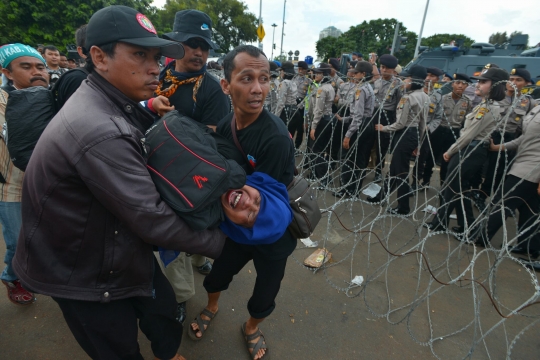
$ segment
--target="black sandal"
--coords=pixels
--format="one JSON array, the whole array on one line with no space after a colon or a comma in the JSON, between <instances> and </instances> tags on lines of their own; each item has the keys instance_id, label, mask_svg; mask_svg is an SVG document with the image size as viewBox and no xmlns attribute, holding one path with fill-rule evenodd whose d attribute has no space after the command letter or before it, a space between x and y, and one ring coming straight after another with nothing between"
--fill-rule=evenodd
<instances>
[{"instance_id":1,"label":"black sandal","mask_svg":"<svg viewBox=\"0 0 540 360\"><path fill-rule=\"evenodd\" d=\"M241 330L247 345L248 351L252 359L255 359L259 350L262 349L266 349L265 353L260 359L264 358L268 352L268 349L265 342L265 338L259 328L254 334L247 335L245 331L246 323L241 326ZM258 337L260 339L255 343L250 342Z\"/></svg>"},{"instance_id":2,"label":"black sandal","mask_svg":"<svg viewBox=\"0 0 540 360\"><path fill-rule=\"evenodd\" d=\"M197 341L201 340L204 335L205 332L210 324L211 320L217 315L218 311L214 313L205 308L198 316L194 319L198 326L198 330L194 330L192 326L193 323L190 323L189 327L189 331L188 333L191 339L195 341ZM210 319L208 320L202 319L201 315L205 315ZM201 333L201 337L197 337L196 334L200 331Z\"/></svg>"}]
</instances>

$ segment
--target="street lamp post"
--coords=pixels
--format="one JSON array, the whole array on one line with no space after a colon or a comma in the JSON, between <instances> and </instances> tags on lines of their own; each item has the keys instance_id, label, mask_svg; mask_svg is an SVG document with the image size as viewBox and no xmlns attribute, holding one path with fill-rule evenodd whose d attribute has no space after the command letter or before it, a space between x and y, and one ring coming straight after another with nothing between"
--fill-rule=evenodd
<instances>
[{"instance_id":1,"label":"street lamp post","mask_svg":"<svg viewBox=\"0 0 540 360\"><path fill-rule=\"evenodd\" d=\"M283 54L283 44L284 30L285 18L286 0L284 0L283 20L282 31L281 41L280 56Z\"/></svg>"},{"instance_id":2,"label":"street lamp post","mask_svg":"<svg viewBox=\"0 0 540 360\"><path fill-rule=\"evenodd\" d=\"M273 54L275 46L274 40L275 36L275 30L278 25L274 23L274 24L270 25L273 27L273 32L272 45L272 49L271 58L273 61L274 57L273 59Z\"/></svg>"},{"instance_id":3,"label":"street lamp post","mask_svg":"<svg viewBox=\"0 0 540 360\"><path fill-rule=\"evenodd\" d=\"M259 29L262 23L262 0L260 0L260 5L259 22ZM262 43L259 39L258 47L262 50Z\"/></svg>"},{"instance_id":4,"label":"street lamp post","mask_svg":"<svg viewBox=\"0 0 540 360\"><path fill-rule=\"evenodd\" d=\"M420 31L417 42L415 50L414 57L415 58L417 57L419 52L419 48L421 43L422 34L426 17L428 9L429 4L429 0L427 0L424 15L422 22Z\"/></svg>"}]
</instances>

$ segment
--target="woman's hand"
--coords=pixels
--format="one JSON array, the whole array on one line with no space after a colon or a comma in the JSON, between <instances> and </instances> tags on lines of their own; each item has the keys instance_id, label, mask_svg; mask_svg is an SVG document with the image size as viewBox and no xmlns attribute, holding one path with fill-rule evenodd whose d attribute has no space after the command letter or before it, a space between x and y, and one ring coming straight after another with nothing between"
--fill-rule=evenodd
<instances>
[{"instance_id":1,"label":"woman's hand","mask_svg":"<svg viewBox=\"0 0 540 360\"><path fill-rule=\"evenodd\" d=\"M447 162L449 162L451 157L446 151L443 155L443 159Z\"/></svg>"},{"instance_id":2,"label":"woman's hand","mask_svg":"<svg viewBox=\"0 0 540 360\"><path fill-rule=\"evenodd\" d=\"M375 130L378 131L382 131L384 128L385 127L381 124L376 124L375 126Z\"/></svg>"},{"instance_id":3,"label":"woman's hand","mask_svg":"<svg viewBox=\"0 0 540 360\"><path fill-rule=\"evenodd\" d=\"M348 150L350 146L350 138L346 137L344 137L343 146L343 148Z\"/></svg>"},{"instance_id":4,"label":"woman's hand","mask_svg":"<svg viewBox=\"0 0 540 360\"><path fill-rule=\"evenodd\" d=\"M310 138L313 140L315 140L315 129L312 129L310 132Z\"/></svg>"}]
</instances>

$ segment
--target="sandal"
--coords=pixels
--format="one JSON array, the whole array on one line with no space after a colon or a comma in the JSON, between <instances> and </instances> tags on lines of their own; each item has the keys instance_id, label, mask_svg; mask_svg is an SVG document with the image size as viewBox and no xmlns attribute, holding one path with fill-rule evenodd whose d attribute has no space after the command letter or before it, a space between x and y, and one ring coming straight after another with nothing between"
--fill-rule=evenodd
<instances>
[{"instance_id":1,"label":"sandal","mask_svg":"<svg viewBox=\"0 0 540 360\"><path fill-rule=\"evenodd\" d=\"M252 359L255 359L259 350L262 349L266 349L265 353L260 359L264 358L268 352L268 349L265 342L265 338L259 328L254 334L247 335L245 331L246 323L241 326L241 330L247 345L248 351ZM257 339L255 338L260 338L255 344L250 341Z\"/></svg>"},{"instance_id":2,"label":"sandal","mask_svg":"<svg viewBox=\"0 0 540 360\"><path fill-rule=\"evenodd\" d=\"M194 330L192 326L193 323L190 323L189 327L189 331L188 333L191 339L195 341L197 341L201 340L211 321L217 315L218 311L214 313L205 308L198 316L194 319L198 326L198 330ZM208 320L202 319L201 315L205 315L210 319ZM197 337L196 335L199 330L202 334L201 337ZM205 327L206 324L206 329Z\"/></svg>"}]
</instances>

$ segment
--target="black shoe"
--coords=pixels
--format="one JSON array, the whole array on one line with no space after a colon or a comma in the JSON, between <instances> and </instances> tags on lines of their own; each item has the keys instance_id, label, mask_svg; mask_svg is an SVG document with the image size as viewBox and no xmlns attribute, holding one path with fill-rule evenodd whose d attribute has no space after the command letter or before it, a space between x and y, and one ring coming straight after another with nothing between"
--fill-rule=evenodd
<instances>
[{"instance_id":1,"label":"black shoe","mask_svg":"<svg viewBox=\"0 0 540 360\"><path fill-rule=\"evenodd\" d=\"M443 228L445 227L440 224L440 223L436 225L430 222L428 223L423 223L422 225L429 230L434 232L438 231L442 231L446 229Z\"/></svg>"},{"instance_id":2,"label":"black shoe","mask_svg":"<svg viewBox=\"0 0 540 360\"><path fill-rule=\"evenodd\" d=\"M205 262L202 266L197 267L198 272L203 275L209 275L212 269L212 264L207 258Z\"/></svg>"},{"instance_id":3,"label":"black shoe","mask_svg":"<svg viewBox=\"0 0 540 360\"><path fill-rule=\"evenodd\" d=\"M186 306L186 302L181 302L183 303L178 303L177 308L177 315L176 320L183 325L187 315Z\"/></svg>"},{"instance_id":4,"label":"black shoe","mask_svg":"<svg viewBox=\"0 0 540 360\"><path fill-rule=\"evenodd\" d=\"M376 174L373 181L376 183L378 183L382 181L383 179L381 174L377 173Z\"/></svg>"},{"instance_id":5,"label":"black shoe","mask_svg":"<svg viewBox=\"0 0 540 360\"><path fill-rule=\"evenodd\" d=\"M389 208L388 207L387 212L394 215L408 215L409 213L409 211L405 211L401 209L398 207L394 208Z\"/></svg>"},{"instance_id":6,"label":"black shoe","mask_svg":"<svg viewBox=\"0 0 540 360\"><path fill-rule=\"evenodd\" d=\"M452 231L456 233L464 233L464 228L460 226L455 226L451 228Z\"/></svg>"}]
</instances>

